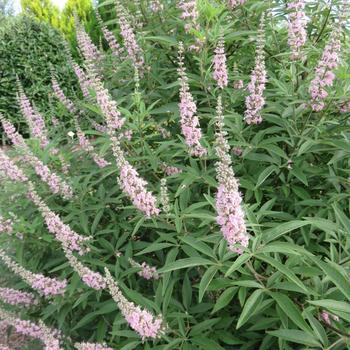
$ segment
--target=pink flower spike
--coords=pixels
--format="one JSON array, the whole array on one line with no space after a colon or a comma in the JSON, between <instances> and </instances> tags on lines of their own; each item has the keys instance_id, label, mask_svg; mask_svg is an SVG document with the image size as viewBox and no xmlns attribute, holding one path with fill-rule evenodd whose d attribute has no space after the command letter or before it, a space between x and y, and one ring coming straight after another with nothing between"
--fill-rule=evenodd
<instances>
[{"instance_id":1,"label":"pink flower spike","mask_svg":"<svg viewBox=\"0 0 350 350\"><path fill-rule=\"evenodd\" d=\"M226 138L227 133L223 130L224 124L223 110L222 107L221 96L219 96L217 106L216 126L217 126L215 150L219 160L216 164L217 179L219 184L218 191L216 197L217 222L221 227L221 231L228 244L230 250L241 253L241 247L247 247L248 245L249 238L246 231L246 227L244 217L244 212L241 206L242 198L239 190L239 186L232 167L232 163L230 155L230 147Z\"/></svg>"},{"instance_id":2,"label":"pink flower spike","mask_svg":"<svg viewBox=\"0 0 350 350\"><path fill-rule=\"evenodd\" d=\"M217 46L215 50L215 55L213 61L214 70L213 75L214 80L217 82L218 87L222 89L228 85L228 77L226 63L226 58L224 44L224 39L220 38Z\"/></svg>"},{"instance_id":3,"label":"pink flower spike","mask_svg":"<svg viewBox=\"0 0 350 350\"><path fill-rule=\"evenodd\" d=\"M108 286L109 292L117 304L119 308L129 325L133 329L141 336L142 340L144 340L148 338L155 339L159 338L164 332L163 320L161 316L156 317L152 315L149 311L143 310L138 306L131 302L126 299L120 290L117 284L114 280L107 268L105 268L106 280Z\"/></svg>"},{"instance_id":4,"label":"pink flower spike","mask_svg":"<svg viewBox=\"0 0 350 350\"><path fill-rule=\"evenodd\" d=\"M318 64L315 70L315 75L314 79L310 83L309 91L311 98L311 106L314 112L318 112L324 109L325 105L325 99L327 98L328 94L327 90L324 88L332 86L335 78L335 74L331 71L338 67L339 61L339 55L341 48L340 33L341 35L341 27L339 23L331 34L330 39L328 43L324 49L321 59Z\"/></svg>"},{"instance_id":5,"label":"pink flower spike","mask_svg":"<svg viewBox=\"0 0 350 350\"><path fill-rule=\"evenodd\" d=\"M45 297L55 296L64 294L65 289L67 285L67 281L65 280L60 281L60 280L53 278L46 277L41 274L36 274L29 271L24 268L12 260L5 252L5 251L0 249L0 258L9 269L14 273L19 276L29 285L38 292Z\"/></svg>"},{"instance_id":6,"label":"pink flower spike","mask_svg":"<svg viewBox=\"0 0 350 350\"><path fill-rule=\"evenodd\" d=\"M228 6L232 9L234 9L240 5L244 5L247 0L227 0L228 2Z\"/></svg>"},{"instance_id":7,"label":"pink flower spike","mask_svg":"<svg viewBox=\"0 0 350 350\"><path fill-rule=\"evenodd\" d=\"M265 17L263 13L261 20L258 37L257 44L255 66L251 74L251 79L249 84L247 88L250 93L246 98L245 102L246 106L245 116L244 118L247 124L258 124L262 122L261 111L265 103L263 95L265 89L265 85L267 81L265 65L265 57L264 53L265 37L264 23Z\"/></svg>"},{"instance_id":8,"label":"pink flower spike","mask_svg":"<svg viewBox=\"0 0 350 350\"><path fill-rule=\"evenodd\" d=\"M20 305L27 306L27 307L37 303L37 301L35 297L32 293L24 292L17 290L9 288L0 288L0 299L7 303L11 305Z\"/></svg>"},{"instance_id":9,"label":"pink flower spike","mask_svg":"<svg viewBox=\"0 0 350 350\"><path fill-rule=\"evenodd\" d=\"M40 320L38 324L32 322L27 320L23 320L18 318L13 314L7 311L0 308L0 317L6 325L14 327L15 331L20 334L34 338L40 340L44 345L44 350L60 350L64 349L60 347L60 335L58 331L46 327L44 323Z\"/></svg>"},{"instance_id":10,"label":"pink flower spike","mask_svg":"<svg viewBox=\"0 0 350 350\"><path fill-rule=\"evenodd\" d=\"M305 29L307 22L306 16L304 11L305 5L305 0L292 0L287 5L288 10L290 10L288 26L288 43L292 50L291 58L294 60L301 58L301 49L304 45L306 41L307 37L306 29Z\"/></svg>"},{"instance_id":11,"label":"pink flower spike","mask_svg":"<svg viewBox=\"0 0 350 350\"><path fill-rule=\"evenodd\" d=\"M17 97L21 112L25 119L29 127L31 136L39 140L41 148L44 148L49 145L48 135L44 120L40 113L32 106L29 100L25 94L20 84L19 85L19 89Z\"/></svg>"},{"instance_id":12,"label":"pink flower spike","mask_svg":"<svg viewBox=\"0 0 350 350\"><path fill-rule=\"evenodd\" d=\"M105 344L95 343L91 343L84 342L80 343L75 343L74 346L77 350L114 350Z\"/></svg>"},{"instance_id":13,"label":"pink flower spike","mask_svg":"<svg viewBox=\"0 0 350 350\"><path fill-rule=\"evenodd\" d=\"M184 48L181 41L179 44L179 54L178 56L179 66L178 70L180 86L180 101L179 105L181 121L181 125L182 133L185 138L185 142L189 148L189 153L194 156L201 157L205 156L207 154L207 150L200 144L200 140L202 137L202 133L199 124L199 120L196 115L197 107L189 90L188 79L184 65L184 56L183 58Z\"/></svg>"}]
</instances>

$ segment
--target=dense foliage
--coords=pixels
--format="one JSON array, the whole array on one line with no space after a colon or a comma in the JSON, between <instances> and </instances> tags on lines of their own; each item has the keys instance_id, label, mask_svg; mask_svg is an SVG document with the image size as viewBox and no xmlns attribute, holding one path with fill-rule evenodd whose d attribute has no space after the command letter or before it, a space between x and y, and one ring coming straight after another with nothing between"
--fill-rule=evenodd
<instances>
[{"instance_id":1,"label":"dense foliage","mask_svg":"<svg viewBox=\"0 0 350 350\"><path fill-rule=\"evenodd\" d=\"M76 79L72 70L66 65L67 57L63 40L60 34L45 23L41 23L33 19L26 16L20 16L6 20L0 27L0 59L2 64L0 82L1 89L0 98L0 111L17 124L23 124L23 120L20 116L16 100L17 90L17 76L30 99L37 105L38 109L46 113L48 117L56 112L51 106L51 94L48 93L51 82L51 78L50 69L54 68L68 94L71 96L76 86Z\"/></svg>"},{"instance_id":2,"label":"dense foliage","mask_svg":"<svg viewBox=\"0 0 350 350\"><path fill-rule=\"evenodd\" d=\"M52 0L21 0L21 5L24 12L33 16L39 20L50 24L64 35L66 39L70 41L74 50L76 43L74 21L74 14L76 14L84 24L87 31L94 40L98 40L100 36L100 33L97 26L97 23L93 8L92 1L90 0L67 0L62 10L61 10L50 1Z\"/></svg>"},{"instance_id":3,"label":"dense foliage","mask_svg":"<svg viewBox=\"0 0 350 350\"><path fill-rule=\"evenodd\" d=\"M88 37L82 23L76 22L78 44L83 63L80 67L70 58L66 63L77 75L84 98L71 100L64 95L66 81L56 73L46 94L53 96L62 117L69 115L74 119L74 127L45 125L39 114L31 108L25 90L19 91L22 114L30 126L31 139L23 139L2 116L3 129L15 147L7 152L0 151L2 195L0 201L0 260L2 268L0 318L15 332L43 340L45 349L185 349L258 349L348 349L350 333L349 233L350 227L349 198L349 85L349 36L347 25L348 3L343 1L218 1L212 0L142 1L100 2L97 9L102 14L101 29L110 48L104 53ZM34 334L32 325L23 320L46 323ZM32 293L18 296L19 290Z\"/></svg>"}]
</instances>

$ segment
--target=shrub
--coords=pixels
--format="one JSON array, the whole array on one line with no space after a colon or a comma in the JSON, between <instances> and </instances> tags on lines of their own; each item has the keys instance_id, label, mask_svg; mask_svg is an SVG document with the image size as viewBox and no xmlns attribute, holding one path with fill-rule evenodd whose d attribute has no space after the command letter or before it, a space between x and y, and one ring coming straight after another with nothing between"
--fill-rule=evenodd
<instances>
[{"instance_id":1,"label":"shrub","mask_svg":"<svg viewBox=\"0 0 350 350\"><path fill-rule=\"evenodd\" d=\"M19 117L19 110L16 98L18 88L16 80L18 78L30 99L36 104L39 110L49 115L51 111L54 115L55 110L51 110L50 96L48 90L51 83L51 78L50 69L54 68L69 96L72 96L76 80L71 69L67 65L67 57L65 48L62 37L58 33L45 23L40 23L33 19L25 16L21 16L8 20L0 29L0 56L2 64L2 72L0 80L1 89L0 100L0 111L17 124L24 123Z\"/></svg>"},{"instance_id":2,"label":"shrub","mask_svg":"<svg viewBox=\"0 0 350 350\"><path fill-rule=\"evenodd\" d=\"M107 26L101 26L110 49L107 53L99 51L77 22L77 38L85 66L70 62L78 77L84 99L73 101L66 97L60 87L62 80L53 78L53 92L57 100L73 117L75 129L47 129L42 119L29 108L22 110L31 130L31 140L24 140L2 116L1 121L16 150L12 158L0 151L0 168L4 174L2 202L2 240L1 261L25 282L17 282L15 290L3 292L3 301L14 300L20 287L29 286L38 300L23 316L31 320L26 329L31 329L43 319L36 336L49 348L58 349L58 338L67 348L100 349L91 344L106 341L111 348L130 349L347 349L350 292L348 279L349 181L349 103L345 95L349 80L345 65L348 33L343 23L347 8L336 0L330 8L322 2L290 1L287 7L284 2L238 1L219 2L182 0L176 8L172 2L154 1L147 8L135 1L129 9L117 2L115 37ZM23 333L21 317L10 307L0 309L0 316L19 333ZM62 157L71 166L61 171ZM26 96L22 93L22 105L29 105ZM61 331L47 331L48 325Z\"/></svg>"}]
</instances>

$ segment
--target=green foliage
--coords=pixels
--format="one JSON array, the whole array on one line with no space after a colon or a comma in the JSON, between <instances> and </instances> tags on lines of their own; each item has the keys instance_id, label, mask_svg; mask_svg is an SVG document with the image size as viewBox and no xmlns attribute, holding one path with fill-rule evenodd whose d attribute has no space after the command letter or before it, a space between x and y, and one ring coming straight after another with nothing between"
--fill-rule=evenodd
<instances>
[{"instance_id":1,"label":"green foliage","mask_svg":"<svg viewBox=\"0 0 350 350\"><path fill-rule=\"evenodd\" d=\"M306 60L292 62L287 41L285 1L251 1L233 11L227 9L223 1L200 0L200 30L186 33L174 1L162 1L165 9L155 16L144 1L131 3L129 20L135 25L143 21L143 28L138 27L138 40L143 49L146 63L137 88L134 78L134 68L127 56L118 60L107 52L98 66L98 71L126 120L125 129L133 132L132 141L123 139L121 143L129 161L148 182L147 188L159 196L163 162L182 169L182 173L167 177L172 210L148 220L136 209L117 183L118 172L107 135L93 130L90 121L103 122L103 115L93 99L74 101L84 112L81 122L87 135L91 135L95 147L111 164L103 169L98 168L74 140L67 140L67 129L50 130L52 139L72 166L67 178L72 184L76 195L69 202L55 196L32 174L36 187L51 209L76 231L93 237L90 254L78 258L87 266L102 273L105 267L109 268L127 298L157 314L161 313L167 323L167 332L160 340L143 342L128 326L107 292L89 289L68 264L57 241L48 232L38 211L25 196L24 189L9 182L4 185L0 205L3 215L17 214L16 231L24 232L24 239L4 237L1 244L16 251L16 260L31 270L68 279L69 283L64 297L55 298L53 303L42 300L38 307L28 312L29 317L43 320L77 341L107 342L111 347L119 349L192 350L228 350L303 349L344 350L349 348L350 296L349 278L350 184L350 138L349 113L339 113L339 104L349 99L350 76L347 68L349 59L349 32L344 29L342 62L335 72L337 78L327 100L327 108L319 113L310 111L308 89L316 66L332 28L339 17L339 1L333 1L330 9L327 1L309 1L307 5L308 23L308 40L304 49ZM225 127L231 148L240 147L243 152L240 156L232 154L233 166L242 191L250 242L241 255L229 251L216 220L215 201L217 186L213 145L215 141L214 117L217 98L221 93L224 101ZM183 41L187 49L197 37L205 40L200 52L186 51L185 63L188 73L191 92L195 98L208 156L203 161L189 156L179 125L177 66L177 42ZM255 40L262 11L269 11L266 27L266 62L268 78L262 124L247 126L243 120L247 91L234 89L231 82L239 78L247 85L255 58ZM224 37L230 85L221 92L211 77L213 53L221 32ZM128 262L131 257L140 263L145 261L158 269L161 279L148 281L141 278ZM106 24L116 26L115 34L120 42L120 30L113 13L112 0L99 3ZM46 150L39 150L31 139L35 152L55 170L60 171L58 160ZM320 317L323 310L340 318L328 324ZM159 131L160 126L171 132L171 138L163 139ZM239 73L232 73L235 62ZM60 76L60 84L67 82Z\"/></svg>"},{"instance_id":2,"label":"green foliage","mask_svg":"<svg viewBox=\"0 0 350 350\"><path fill-rule=\"evenodd\" d=\"M1 92L0 95L0 112L5 115L17 124L23 123L23 119L20 115L16 98L17 90L16 75L22 84L27 95L37 106L40 111L45 112L48 116L57 110L51 108L52 93L49 93L51 84L51 77L50 73L51 65L56 70L68 95L72 95L76 80L71 69L66 65L67 57L63 40L60 34L45 23L41 23L32 18L25 16L19 16L7 21L0 29L0 54L2 66L2 71L0 79Z\"/></svg>"},{"instance_id":3,"label":"green foliage","mask_svg":"<svg viewBox=\"0 0 350 350\"><path fill-rule=\"evenodd\" d=\"M63 34L66 39L70 41L72 48L76 47L75 27L74 20L74 13L76 13L80 20L84 25L87 31L94 41L98 42L100 35L97 25L97 21L93 9L92 0L68 0L65 5L62 11L56 6L52 4L51 0L21 0L21 5L24 12L33 16L41 21L47 22Z\"/></svg>"}]
</instances>

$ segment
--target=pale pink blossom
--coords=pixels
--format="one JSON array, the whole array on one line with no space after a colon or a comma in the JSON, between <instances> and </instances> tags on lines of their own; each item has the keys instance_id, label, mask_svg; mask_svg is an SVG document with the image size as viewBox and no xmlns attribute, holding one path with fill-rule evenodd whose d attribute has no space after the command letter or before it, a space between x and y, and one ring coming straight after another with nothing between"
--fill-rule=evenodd
<instances>
[{"instance_id":1,"label":"pale pink blossom","mask_svg":"<svg viewBox=\"0 0 350 350\"><path fill-rule=\"evenodd\" d=\"M0 114L0 120L2 124L4 131L15 147L24 153L23 160L34 168L35 172L49 187L54 194L61 194L63 197L68 199L72 197L73 191L70 185L69 185L55 173L37 157L35 156L25 142L22 136L17 132L15 128L11 122L7 120Z\"/></svg>"},{"instance_id":2,"label":"pale pink blossom","mask_svg":"<svg viewBox=\"0 0 350 350\"><path fill-rule=\"evenodd\" d=\"M0 309L0 317L7 326L11 326L15 329L16 333L31 337L40 340L44 345L44 350L60 350L64 349L60 347L60 335L58 331L49 328L40 320L38 324L32 322L27 320L23 320L18 318L13 314L1 308Z\"/></svg>"},{"instance_id":3,"label":"pale pink blossom","mask_svg":"<svg viewBox=\"0 0 350 350\"><path fill-rule=\"evenodd\" d=\"M84 342L80 343L75 343L74 346L77 350L112 350L114 349L109 347L105 344L97 343L93 343Z\"/></svg>"},{"instance_id":4,"label":"pale pink blossom","mask_svg":"<svg viewBox=\"0 0 350 350\"><path fill-rule=\"evenodd\" d=\"M205 156L207 154L207 150L200 144L200 140L202 137L202 133L200 128L198 116L196 116L197 108L189 88L188 82L188 78L186 72L184 64L184 59L183 55L184 49L183 45L180 41L179 46L179 57L178 55L179 66L178 70L180 86L180 101L179 105L181 122L181 127L182 133L185 138L185 142L189 148L190 154L194 156L201 157Z\"/></svg>"},{"instance_id":5,"label":"pale pink blossom","mask_svg":"<svg viewBox=\"0 0 350 350\"><path fill-rule=\"evenodd\" d=\"M341 113L346 113L350 111L350 101L348 101L340 105L339 109Z\"/></svg>"},{"instance_id":6,"label":"pale pink blossom","mask_svg":"<svg viewBox=\"0 0 350 350\"><path fill-rule=\"evenodd\" d=\"M102 55L99 51L86 32L83 26L75 15L76 35L79 49L87 63L95 67L97 67L98 62L102 59Z\"/></svg>"},{"instance_id":7,"label":"pale pink blossom","mask_svg":"<svg viewBox=\"0 0 350 350\"><path fill-rule=\"evenodd\" d=\"M129 258L129 261L132 267L136 267L140 269L139 273L137 274L147 280L154 279L156 280L159 279L159 275L155 267L153 267L144 262L141 264L137 263L136 261L131 258Z\"/></svg>"},{"instance_id":8,"label":"pale pink blossom","mask_svg":"<svg viewBox=\"0 0 350 350\"><path fill-rule=\"evenodd\" d=\"M46 128L44 119L38 111L34 108L25 94L21 86L19 85L18 97L18 101L22 115L23 115L29 127L30 133L32 137L38 139L42 148L44 148L49 145L48 133Z\"/></svg>"},{"instance_id":9,"label":"pale pink blossom","mask_svg":"<svg viewBox=\"0 0 350 350\"><path fill-rule=\"evenodd\" d=\"M13 181L20 182L27 182L28 178L19 167L17 167L11 159L6 155L4 151L0 148L0 168L4 173L7 177Z\"/></svg>"},{"instance_id":10,"label":"pale pink blossom","mask_svg":"<svg viewBox=\"0 0 350 350\"><path fill-rule=\"evenodd\" d=\"M60 280L53 278L46 277L42 274L36 274L31 272L27 270L23 267L15 262L6 254L4 250L0 249L0 258L9 269L14 273L19 276L32 288L37 291L42 295L46 297L55 296L64 294L65 289L67 285L67 280Z\"/></svg>"},{"instance_id":11,"label":"pale pink blossom","mask_svg":"<svg viewBox=\"0 0 350 350\"><path fill-rule=\"evenodd\" d=\"M135 168L127 161L121 148L120 143L117 137L111 135L112 148L113 154L120 172L118 182L121 188L129 197L134 205L148 217L155 216L159 214L159 210L156 205L156 199L151 192L147 191L146 187L147 183L144 179L142 179Z\"/></svg>"},{"instance_id":12,"label":"pale pink blossom","mask_svg":"<svg viewBox=\"0 0 350 350\"><path fill-rule=\"evenodd\" d=\"M74 270L80 277L85 284L91 288L96 290L100 290L106 288L106 283L103 276L99 273L91 270L80 262L78 260L72 253L69 249L64 249L65 255L70 265Z\"/></svg>"},{"instance_id":13,"label":"pale pink blossom","mask_svg":"<svg viewBox=\"0 0 350 350\"><path fill-rule=\"evenodd\" d=\"M235 9L236 7L240 5L244 5L247 0L227 0L228 5L231 9Z\"/></svg>"},{"instance_id":14,"label":"pale pink blossom","mask_svg":"<svg viewBox=\"0 0 350 350\"><path fill-rule=\"evenodd\" d=\"M246 98L245 102L246 106L245 116L244 118L247 124L258 124L262 122L261 111L265 103L265 100L263 95L265 87L267 81L265 65L264 44L265 46L264 14L261 19L257 43L256 53L255 66L251 74L250 82L247 88L250 94Z\"/></svg>"},{"instance_id":15,"label":"pale pink blossom","mask_svg":"<svg viewBox=\"0 0 350 350\"><path fill-rule=\"evenodd\" d=\"M323 51L321 59L318 64L315 70L315 75L314 79L310 83L309 91L311 98L311 106L314 111L318 112L324 109L325 105L325 100L328 96L328 92L325 88L333 86L333 82L335 78L335 75L332 71L338 67L339 63L339 55L341 48L340 34L341 33L339 24L332 33L329 41Z\"/></svg>"},{"instance_id":16,"label":"pale pink blossom","mask_svg":"<svg viewBox=\"0 0 350 350\"><path fill-rule=\"evenodd\" d=\"M325 323L327 323L329 326L331 323L331 319L333 319L335 321L339 321L339 317L335 315L331 314L327 313L329 312L323 311L321 313L321 317Z\"/></svg>"},{"instance_id":17,"label":"pale pink blossom","mask_svg":"<svg viewBox=\"0 0 350 350\"><path fill-rule=\"evenodd\" d=\"M3 218L0 214L0 233L4 233L11 234L13 231L13 227L14 223L12 219L7 219Z\"/></svg>"},{"instance_id":18,"label":"pale pink blossom","mask_svg":"<svg viewBox=\"0 0 350 350\"><path fill-rule=\"evenodd\" d=\"M241 90L239 89L243 89L244 85L243 80L239 79L239 80L234 81L233 85L234 89Z\"/></svg>"},{"instance_id":19,"label":"pale pink blossom","mask_svg":"<svg viewBox=\"0 0 350 350\"><path fill-rule=\"evenodd\" d=\"M28 198L36 205L42 215L47 227L49 232L53 234L57 240L61 243L63 247L71 250L76 251L81 255L86 252L86 248L83 246L86 241L90 240L91 237L82 236L77 233L70 228L67 224L64 224L60 217L51 210L45 203L36 191L32 183L29 182Z\"/></svg>"},{"instance_id":20,"label":"pale pink blossom","mask_svg":"<svg viewBox=\"0 0 350 350\"><path fill-rule=\"evenodd\" d=\"M214 79L217 83L218 87L222 89L228 85L228 76L226 64L226 58L224 44L224 39L220 38L217 46L215 50L215 55L213 61L213 77Z\"/></svg>"},{"instance_id":21,"label":"pale pink blossom","mask_svg":"<svg viewBox=\"0 0 350 350\"><path fill-rule=\"evenodd\" d=\"M198 30L199 30L199 26L198 22L199 18L199 13L197 7L197 1L195 0L179 0L178 4L178 8L182 11L180 18L185 21L185 28L186 32L189 32L192 28Z\"/></svg>"},{"instance_id":22,"label":"pale pink blossom","mask_svg":"<svg viewBox=\"0 0 350 350\"><path fill-rule=\"evenodd\" d=\"M89 101L91 100L90 91L89 93L89 88L91 88L91 82L86 73L81 67L74 62L72 62L72 66L76 75L78 79L79 85L85 99L86 99Z\"/></svg>"},{"instance_id":23,"label":"pale pink blossom","mask_svg":"<svg viewBox=\"0 0 350 350\"><path fill-rule=\"evenodd\" d=\"M161 4L161 0L151 0L150 5L150 10L155 13L159 13L159 12L163 11L164 7L162 3Z\"/></svg>"},{"instance_id":24,"label":"pale pink blossom","mask_svg":"<svg viewBox=\"0 0 350 350\"><path fill-rule=\"evenodd\" d=\"M114 56L119 58L123 52L123 50L117 41L113 33L104 25L101 17L99 13L96 11L96 17L103 34Z\"/></svg>"},{"instance_id":25,"label":"pale pink blossom","mask_svg":"<svg viewBox=\"0 0 350 350\"><path fill-rule=\"evenodd\" d=\"M182 169L179 168L174 166L171 166L163 162L161 165L161 168L167 176L178 175L176 174L182 173Z\"/></svg>"},{"instance_id":26,"label":"pale pink blossom","mask_svg":"<svg viewBox=\"0 0 350 350\"><path fill-rule=\"evenodd\" d=\"M222 108L221 95L218 99L217 109L216 124L217 128L215 146L215 150L219 160L216 164L216 170L218 183L219 185L216 197L217 223L220 225L222 234L227 242L230 250L241 253L241 247L247 247L249 239L246 229L244 217L244 212L241 205L242 199L239 189L239 185L234 172L230 155L230 147L226 138L227 133L223 130L224 124L223 110Z\"/></svg>"},{"instance_id":27,"label":"pale pink blossom","mask_svg":"<svg viewBox=\"0 0 350 350\"><path fill-rule=\"evenodd\" d=\"M127 18L126 10L120 2L116 0L116 5L117 19L121 30L120 33L123 39L125 47L128 53L128 55L136 67L142 67L144 64L144 59L142 50L137 42L135 34L133 29Z\"/></svg>"},{"instance_id":28,"label":"pale pink blossom","mask_svg":"<svg viewBox=\"0 0 350 350\"><path fill-rule=\"evenodd\" d=\"M291 58L294 60L301 58L301 49L305 44L307 37L306 28L307 21L306 16L304 11L305 5L305 0L293 0L288 3L287 7L290 11L288 25L288 43L292 50Z\"/></svg>"},{"instance_id":29,"label":"pale pink blossom","mask_svg":"<svg viewBox=\"0 0 350 350\"><path fill-rule=\"evenodd\" d=\"M12 305L17 305L30 306L37 303L35 296L31 293L21 291L9 288L1 288L0 286L0 299L6 303Z\"/></svg>"},{"instance_id":30,"label":"pale pink blossom","mask_svg":"<svg viewBox=\"0 0 350 350\"><path fill-rule=\"evenodd\" d=\"M161 316L156 317L146 310L141 309L140 307L135 305L134 303L127 300L122 293L107 268L105 268L106 280L109 292L114 300L117 304L121 312L132 329L133 329L141 336L142 340L149 338L155 339L160 337L164 330L163 320Z\"/></svg>"}]
</instances>

